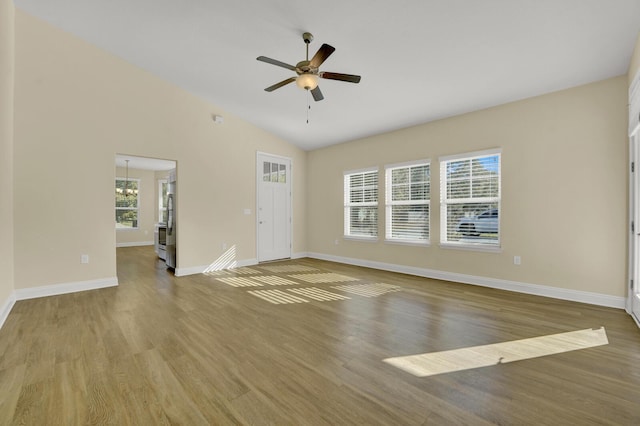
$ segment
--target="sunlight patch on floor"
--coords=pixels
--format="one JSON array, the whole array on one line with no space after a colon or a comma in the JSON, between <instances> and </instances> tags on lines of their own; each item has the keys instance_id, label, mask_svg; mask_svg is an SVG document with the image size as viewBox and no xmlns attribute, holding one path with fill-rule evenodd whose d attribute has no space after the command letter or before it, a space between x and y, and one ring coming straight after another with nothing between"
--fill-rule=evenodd
<instances>
[{"instance_id":1,"label":"sunlight patch on floor","mask_svg":"<svg viewBox=\"0 0 640 426\"><path fill-rule=\"evenodd\" d=\"M501 364L584 349L609 344L604 327L597 329L589 329L525 339L446 351L429 353L384 359L383 361L418 377L423 377Z\"/></svg>"},{"instance_id":2,"label":"sunlight patch on floor","mask_svg":"<svg viewBox=\"0 0 640 426\"><path fill-rule=\"evenodd\" d=\"M274 286L285 285L298 285L298 283L278 276L254 276L251 278L266 284Z\"/></svg>"},{"instance_id":3,"label":"sunlight patch on floor","mask_svg":"<svg viewBox=\"0 0 640 426\"><path fill-rule=\"evenodd\" d=\"M235 287L260 287L264 285L245 277L228 277L226 278L216 278L216 280L220 281L228 285Z\"/></svg>"},{"instance_id":4,"label":"sunlight patch on floor","mask_svg":"<svg viewBox=\"0 0 640 426\"><path fill-rule=\"evenodd\" d=\"M230 272L234 274L243 275L260 274L261 272L257 270L247 267L239 267L237 268L229 269L229 273Z\"/></svg>"},{"instance_id":5,"label":"sunlight patch on floor","mask_svg":"<svg viewBox=\"0 0 640 426\"><path fill-rule=\"evenodd\" d=\"M324 283L333 283L342 282L359 281L359 279L350 277L343 275L335 273L318 273L316 274L306 274L290 275L290 277L296 279L307 282L315 284Z\"/></svg>"},{"instance_id":6,"label":"sunlight patch on floor","mask_svg":"<svg viewBox=\"0 0 640 426\"><path fill-rule=\"evenodd\" d=\"M274 304L306 303L310 301L287 293L281 290L255 290L253 291L248 291L248 293L252 295L260 298Z\"/></svg>"},{"instance_id":7,"label":"sunlight patch on floor","mask_svg":"<svg viewBox=\"0 0 640 426\"><path fill-rule=\"evenodd\" d=\"M343 300L350 299L349 297L334 293L319 288L312 287L308 288L301 288L287 289L291 292L302 295L314 300L321 301Z\"/></svg>"},{"instance_id":8,"label":"sunlight patch on floor","mask_svg":"<svg viewBox=\"0 0 640 426\"><path fill-rule=\"evenodd\" d=\"M331 288L343 291L349 293L355 294L366 297L377 297L384 294L392 292L400 291L401 287L393 285L382 283L376 283L372 284L361 284L351 285L335 286Z\"/></svg>"},{"instance_id":9,"label":"sunlight patch on floor","mask_svg":"<svg viewBox=\"0 0 640 426\"><path fill-rule=\"evenodd\" d=\"M264 266L260 266L261 268L274 273L281 273L302 272L307 272L318 271L318 269L312 267L301 265L289 264L291 265L280 265Z\"/></svg>"}]
</instances>

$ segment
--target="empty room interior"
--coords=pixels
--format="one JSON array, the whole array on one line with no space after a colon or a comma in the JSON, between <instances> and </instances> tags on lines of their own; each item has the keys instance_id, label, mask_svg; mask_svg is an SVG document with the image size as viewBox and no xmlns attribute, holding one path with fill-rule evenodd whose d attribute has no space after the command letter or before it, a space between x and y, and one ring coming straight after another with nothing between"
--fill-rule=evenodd
<instances>
[{"instance_id":1,"label":"empty room interior","mask_svg":"<svg viewBox=\"0 0 640 426\"><path fill-rule=\"evenodd\" d=\"M640 424L640 121L640 2L636 0L491 1L293 1L203 2L0 0L0 424L253 424L257 425Z\"/></svg>"}]
</instances>

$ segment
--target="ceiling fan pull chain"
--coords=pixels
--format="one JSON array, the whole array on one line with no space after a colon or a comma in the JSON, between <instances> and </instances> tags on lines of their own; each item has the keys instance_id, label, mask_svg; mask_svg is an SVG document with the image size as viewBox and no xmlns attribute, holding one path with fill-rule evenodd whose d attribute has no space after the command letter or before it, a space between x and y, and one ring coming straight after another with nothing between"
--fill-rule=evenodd
<instances>
[{"instance_id":1,"label":"ceiling fan pull chain","mask_svg":"<svg viewBox=\"0 0 640 426\"><path fill-rule=\"evenodd\" d=\"M307 96L306 94L307 104L307 118L306 123L309 124L309 112L311 108L309 97L309 90L307 90Z\"/></svg>"}]
</instances>

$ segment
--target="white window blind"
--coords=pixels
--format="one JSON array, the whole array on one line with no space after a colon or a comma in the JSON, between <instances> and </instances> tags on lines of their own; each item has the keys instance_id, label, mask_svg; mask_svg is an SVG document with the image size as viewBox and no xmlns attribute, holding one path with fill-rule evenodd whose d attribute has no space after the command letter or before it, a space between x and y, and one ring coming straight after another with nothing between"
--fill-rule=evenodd
<instances>
[{"instance_id":1,"label":"white window blind","mask_svg":"<svg viewBox=\"0 0 640 426\"><path fill-rule=\"evenodd\" d=\"M493 150L462 155L440 158L441 192L441 242L462 245L497 247L500 243L500 235L499 218L501 194L501 154L499 150Z\"/></svg>"},{"instance_id":2,"label":"white window blind","mask_svg":"<svg viewBox=\"0 0 640 426\"><path fill-rule=\"evenodd\" d=\"M378 184L378 169L366 169L368 170L353 172L345 172L344 179L344 232L345 236L370 238L375 238L378 234L377 230Z\"/></svg>"},{"instance_id":3,"label":"white window blind","mask_svg":"<svg viewBox=\"0 0 640 426\"><path fill-rule=\"evenodd\" d=\"M389 165L385 167L386 211L386 239L392 241L422 243L429 243L430 175L430 164L428 160L423 160L417 162L407 163L399 165Z\"/></svg>"}]
</instances>

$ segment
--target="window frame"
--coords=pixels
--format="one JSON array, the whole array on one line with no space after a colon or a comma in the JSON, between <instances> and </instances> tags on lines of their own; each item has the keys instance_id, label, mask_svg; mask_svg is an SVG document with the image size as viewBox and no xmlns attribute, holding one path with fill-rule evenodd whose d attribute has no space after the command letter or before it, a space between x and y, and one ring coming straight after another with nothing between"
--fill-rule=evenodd
<instances>
[{"instance_id":1,"label":"window frame","mask_svg":"<svg viewBox=\"0 0 640 426\"><path fill-rule=\"evenodd\" d=\"M343 238L348 239L364 241L377 241L379 236L378 228L379 224L379 216L378 212L379 198L379 169L378 166L361 169L347 171L343 172L344 194L344 221ZM351 211L352 207L375 207L376 214L374 227L375 235L355 235L351 234ZM363 175L363 183L365 174L370 174L375 172L375 178L376 202L351 202L351 177L357 175ZM363 191L367 188L363 185Z\"/></svg>"},{"instance_id":2,"label":"window frame","mask_svg":"<svg viewBox=\"0 0 640 426\"><path fill-rule=\"evenodd\" d=\"M116 231L135 231L140 229L140 217L141 185L141 179L135 178L116 177L114 181L114 186L117 187L117 182L120 181L137 182L137 194L136 192L137 204L136 202L137 207L121 207L115 206L115 212L120 211L136 211L136 227L118 227L118 223L116 220L115 227ZM114 202L115 205L115 199Z\"/></svg>"},{"instance_id":3,"label":"window frame","mask_svg":"<svg viewBox=\"0 0 640 426\"><path fill-rule=\"evenodd\" d=\"M431 224L430 220L431 214L431 159L421 159L405 162L385 165L385 242L388 243L429 246L431 241ZM428 166L428 179L426 182L429 188L428 197L423 200L411 200L393 201L393 170L408 169L411 178L411 169L415 167L423 167ZM426 205L428 209L426 220L427 234L427 238L407 238L393 237L393 206L417 206L419 205ZM411 194L412 183L409 179L408 186Z\"/></svg>"},{"instance_id":4,"label":"window frame","mask_svg":"<svg viewBox=\"0 0 640 426\"><path fill-rule=\"evenodd\" d=\"M495 148L486 150L439 157L440 169L440 246L443 248L451 248L469 250L497 252L501 252L502 230L501 224L502 188L502 148ZM498 186L497 197L473 197L462 199L447 199L447 165L453 161L470 160L498 156ZM496 241L479 240L476 242L471 241L449 240L448 237L448 215L447 217L448 206L454 204L497 204L498 218L497 229L498 229ZM471 176L470 182L474 181Z\"/></svg>"},{"instance_id":5,"label":"window frame","mask_svg":"<svg viewBox=\"0 0 640 426\"><path fill-rule=\"evenodd\" d=\"M158 179L158 223L166 223L166 219L165 221L162 220L166 214L163 214L167 211L167 207L164 206L163 185L167 185L168 187L169 181L166 177L162 179Z\"/></svg>"}]
</instances>

